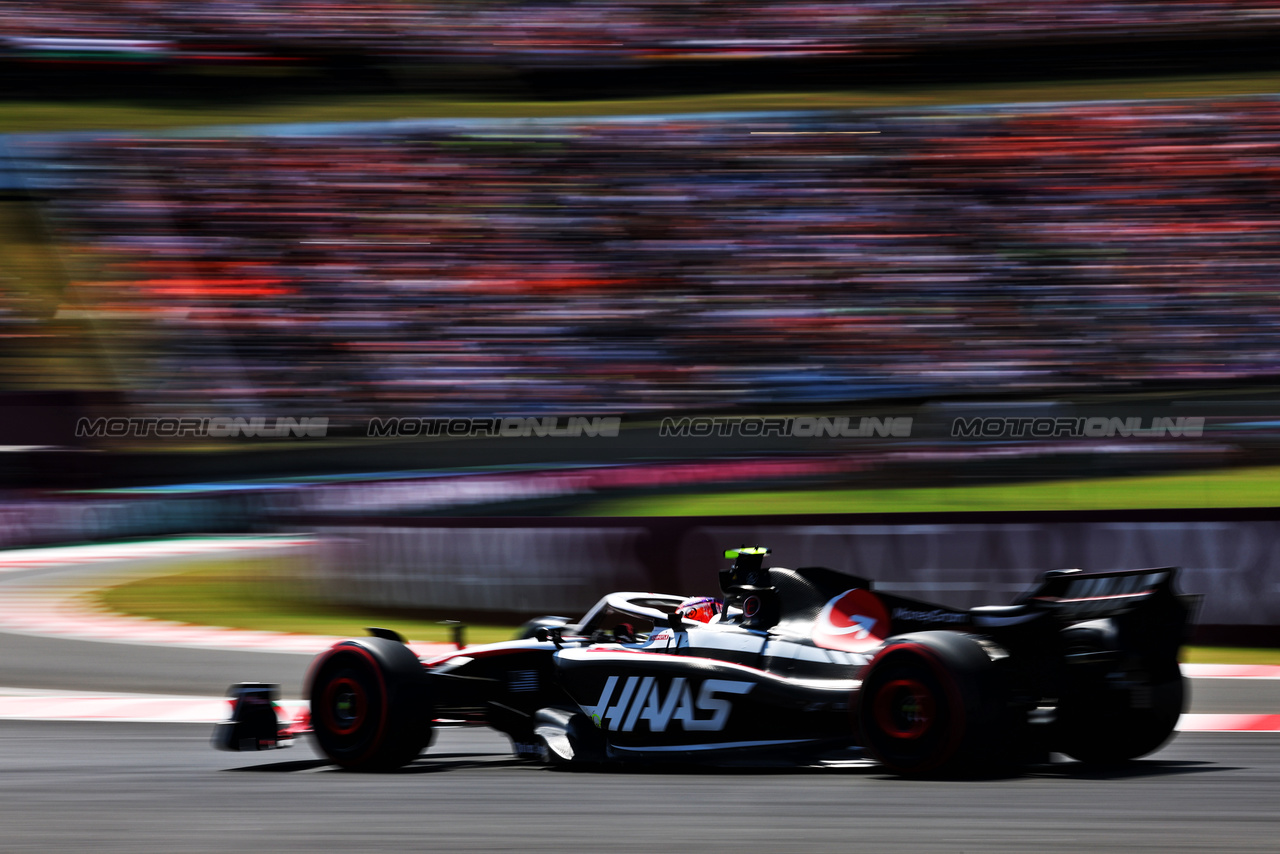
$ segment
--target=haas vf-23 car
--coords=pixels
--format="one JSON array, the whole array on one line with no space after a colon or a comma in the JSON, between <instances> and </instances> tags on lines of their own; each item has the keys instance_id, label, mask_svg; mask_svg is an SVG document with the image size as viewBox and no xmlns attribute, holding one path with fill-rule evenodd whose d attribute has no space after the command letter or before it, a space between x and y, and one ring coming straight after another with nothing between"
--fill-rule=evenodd
<instances>
[{"instance_id":1,"label":"haas vf-23 car","mask_svg":"<svg viewBox=\"0 0 1280 854\"><path fill-rule=\"evenodd\" d=\"M518 756L559 765L597 767L641 761L720 762L770 758L807 762L861 748L890 771L904 775L970 774L1047 760L1051 750L1093 763L1113 763L1148 754L1171 737L1186 697L1177 657L1198 599L1175 592L1175 567L1101 572L1050 571L1013 604L956 609L877 591L872 581L820 567L765 567L763 546L726 551L733 565L719 574L723 600L644 593L610 593L576 623L553 617L531 622L522 638L422 660L391 630L371 629L372 637L340 641L317 658L308 673L309 727L323 755L349 770L387 770L414 761L444 722L488 725L508 735ZM215 733L215 744L226 749L260 749L282 745L307 726L276 721L273 686L249 683L232 687L235 712Z\"/></svg>"}]
</instances>

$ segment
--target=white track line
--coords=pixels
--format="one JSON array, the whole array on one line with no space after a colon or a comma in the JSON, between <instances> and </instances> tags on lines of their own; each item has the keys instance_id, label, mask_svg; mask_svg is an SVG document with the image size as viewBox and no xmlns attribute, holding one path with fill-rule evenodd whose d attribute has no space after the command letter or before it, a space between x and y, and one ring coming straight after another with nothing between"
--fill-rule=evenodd
<instances>
[{"instance_id":1,"label":"white track line","mask_svg":"<svg viewBox=\"0 0 1280 854\"><path fill-rule=\"evenodd\" d=\"M1237 665L1215 664L1182 664L1181 669L1184 675L1190 678L1276 679L1280 679L1280 666L1268 665Z\"/></svg>"},{"instance_id":2,"label":"white track line","mask_svg":"<svg viewBox=\"0 0 1280 854\"><path fill-rule=\"evenodd\" d=\"M80 566L105 562L129 561L161 557L197 555L231 551L291 548L314 544L316 539L304 537L228 537L195 537L137 542L58 546L0 551L0 572L11 572L53 566Z\"/></svg>"},{"instance_id":3,"label":"white track line","mask_svg":"<svg viewBox=\"0 0 1280 854\"><path fill-rule=\"evenodd\" d=\"M232 702L227 697L210 697L87 692L62 692L30 689L0 688L0 720L85 721L171 723L213 723L227 719ZM292 716L307 705L303 700L283 700L278 704L286 714Z\"/></svg>"}]
</instances>

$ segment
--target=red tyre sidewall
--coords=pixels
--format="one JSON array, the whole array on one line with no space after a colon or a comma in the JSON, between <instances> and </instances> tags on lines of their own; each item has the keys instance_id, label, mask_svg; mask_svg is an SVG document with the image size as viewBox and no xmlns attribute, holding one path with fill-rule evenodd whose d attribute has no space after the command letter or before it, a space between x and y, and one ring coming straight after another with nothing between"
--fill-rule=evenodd
<instances>
[{"instance_id":1,"label":"red tyre sidewall","mask_svg":"<svg viewBox=\"0 0 1280 854\"><path fill-rule=\"evenodd\" d=\"M890 643L878 651L866 668L863 685L875 678L879 668L893 665L895 660L908 656L924 664L942 689L947 711L944 724L947 728L941 748L928 762L902 770L914 774L927 774L943 766L954 757L964 738L968 716L964 698L951 673L936 653L924 644L912 641ZM870 750L877 760L891 767L896 764L876 754L872 739L868 739L862 720L869 714L873 719L878 712L874 705L882 700L878 694L900 680L891 680L876 688L878 696L869 696L865 690L861 691L854 706L854 725L864 746Z\"/></svg>"},{"instance_id":2,"label":"red tyre sidewall","mask_svg":"<svg viewBox=\"0 0 1280 854\"><path fill-rule=\"evenodd\" d=\"M337 644L315 661L307 677L307 697L311 696L314 686L314 679L319 677L329 663L340 656L353 656L362 660L373 675L376 684L378 713L375 731L367 746L356 756L344 759L344 763L358 764L377 752L386 734L390 701L382 667L375 657L367 650L355 643L346 642ZM328 709L322 709L318 715L313 708L312 712L313 726L328 719ZM358 727L346 733L336 730L338 735L346 735L354 732Z\"/></svg>"}]
</instances>

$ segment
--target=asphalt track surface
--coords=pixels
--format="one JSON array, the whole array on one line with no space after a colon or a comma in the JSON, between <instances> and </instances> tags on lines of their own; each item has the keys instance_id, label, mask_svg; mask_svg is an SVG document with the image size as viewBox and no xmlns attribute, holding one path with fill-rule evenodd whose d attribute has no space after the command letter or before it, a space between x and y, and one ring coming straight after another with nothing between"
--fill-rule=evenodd
<instances>
[{"instance_id":1,"label":"asphalt track surface","mask_svg":"<svg viewBox=\"0 0 1280 854\"><path fill-rule=\"evenodd\" d=\"M492 851L839 851L898 852L1275 851L1280 830L1280 734L1183 734L1164 750L1121 771L1093 774L1070 762L1038 767L1018 778L963 782L898 780L867 766L835 770L605 773L561 772L513 762L502 739L485 730L444 731L428 754L397 774L365 775L336 771L317 759L309 746L265 754L225 754L208 749L206 726L0 722L0 850L7 852L95 851L99 852Z\"/></svg>"},{"instance_id":2,"label":"asphalt track surface","mask_svg":"<svg viewBox=\"0 0 1280 854\"><path fill-rule=\"evenodd\" d=\"M222 694L232 683L244 681L278 682L285 697L298 697L310 656L304 655L193 649L33 637L0 632L0 686L30 688L151 693L169 693L214 696Z\"/></svg>"},{"instance_id":3,"label":"asphalt track surface","mask_svg":"<svg viewBox=\"0 0 1280 854\"><path fill-rule=\"evenodd\" d=\"M808 851L875 852L1277 851L1280 847L1280 733L1181 733L1163 750L1119 770L1098 773L1066 760L1032 768L1018 778L974 781L909 781L890 778L866 763L836 768L563 772L514 761L504 738L487 730L445 729L419 761L395 774L366 775L341 772L320 759L306 739L290 750L244 754L212 751L207 725L0 720L0 852L161 852L296 851L601 852L664 850L756 852ZM0 633L0 686L211 695L240 680L281 681L286 696L297 696L309 656L101 643ZM1196 679L1191 712L1280 712L1280 680Z\"/></svg>"}]
</instances>

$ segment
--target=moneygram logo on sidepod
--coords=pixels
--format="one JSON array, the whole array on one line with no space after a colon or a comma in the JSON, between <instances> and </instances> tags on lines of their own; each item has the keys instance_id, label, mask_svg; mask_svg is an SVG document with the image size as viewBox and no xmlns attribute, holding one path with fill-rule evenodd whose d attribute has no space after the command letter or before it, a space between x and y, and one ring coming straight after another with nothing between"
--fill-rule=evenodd
<instances>
[{"instance_id":1,"label":"moneygram logo on sidepod","mask_svg":"<svg viewBox=\"0 0 1280 854\"><path fill-rule=\"evenodd\" d=\"M827 602L819 613L814 625L813 638L816 645L822 648L858 652L869 651L879 646L887 636L890 629L890 618L885 606L873 592L863 589L853 589L845 592Z\"/></svg>"}]
</instances>

